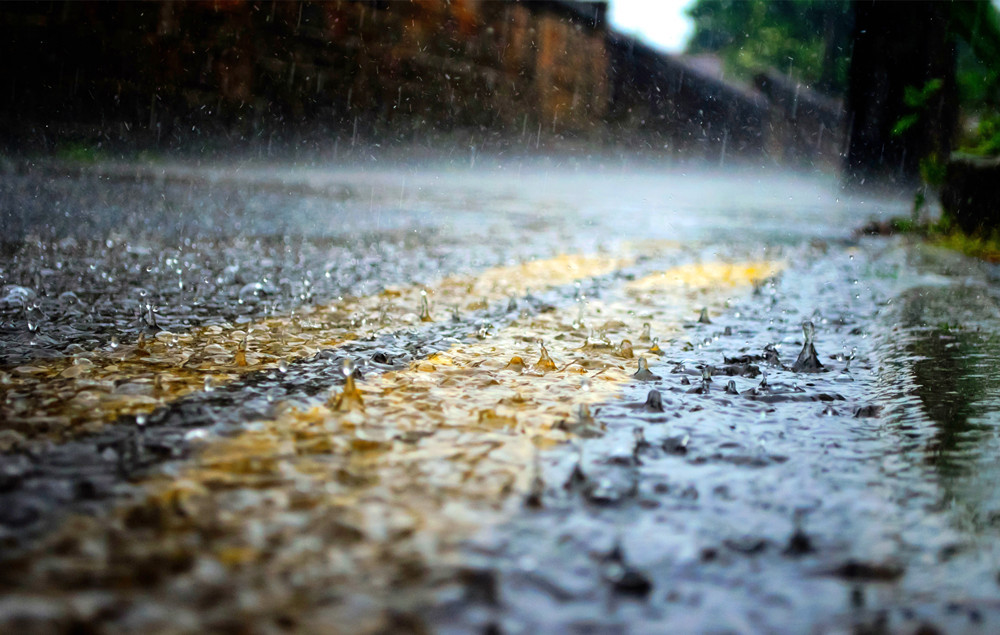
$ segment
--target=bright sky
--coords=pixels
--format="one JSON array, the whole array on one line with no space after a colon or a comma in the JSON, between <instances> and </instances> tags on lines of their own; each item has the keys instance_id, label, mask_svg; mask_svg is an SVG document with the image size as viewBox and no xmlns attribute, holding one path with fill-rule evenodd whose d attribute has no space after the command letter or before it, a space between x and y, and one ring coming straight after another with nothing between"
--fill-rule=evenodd
<instances>
[{"instance_id":1,"label":"bright sky","mask_svg":"<svg viewBox=\"0 0 1000 635\"><path fill-rule=\"evenodd\" d=\"M695 0L610 0L609 17L611 25L615 30L636 36L655 48L666 51L677 52L682 50L692 30L691 20L683 13L685 9L692 4Z\"/></svg>"}]
</instances>

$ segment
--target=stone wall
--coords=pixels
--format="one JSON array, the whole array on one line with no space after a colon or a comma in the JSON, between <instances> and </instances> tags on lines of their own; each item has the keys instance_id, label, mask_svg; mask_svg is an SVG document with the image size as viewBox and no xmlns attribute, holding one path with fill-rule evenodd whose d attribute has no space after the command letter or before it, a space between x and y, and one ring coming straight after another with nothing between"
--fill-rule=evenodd
<instances>
[{"instance_id":1,"label":"stone wall","mask_svg":"<svg viewBox=\"0 0 1000 635\"><path fill-rule=\"evenodd\" d=\"M454 0L414 0L410 2L216 0L209 2L65 2L0 4L0 50L18 62L0 67L0 135L8 146L57 145L68 139L92 143L95 136L110 145L197 148L204 144L270 146L271 142L332 145L342 151L379 144L471 145L479 150L530 151L588 145L722 161L728 156L761 156L778 153L773 144L798 138L781 127L799 124L778 101L776 109L760 90L728 82L700 61L664 55L607 30L605 2Z\"/></svg>"}]
</instances>

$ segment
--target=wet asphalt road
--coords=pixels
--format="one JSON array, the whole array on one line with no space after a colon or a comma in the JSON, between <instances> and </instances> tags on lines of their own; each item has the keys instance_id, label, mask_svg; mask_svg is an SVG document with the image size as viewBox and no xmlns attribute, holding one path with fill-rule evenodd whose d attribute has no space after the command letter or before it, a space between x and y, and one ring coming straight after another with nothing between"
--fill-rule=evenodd
<instances>
[{"instance_id":1,"label":"wet asphalt road","mask_svg":"<svg viewBox=\"0 0 1000 635\"><path fill-rule=\"evenodd\" d=\"M907 213L906 201L869 200L840 191L831 177L746 170L704 171L641 165L508 160L479 166L400 166L372 169L277 166L93 166L80 170L52 165L6 170L0 183L3 371L5 402L19 417L9 381L18 370L136 341L139 334L245 324L397 285L431 285L437 280L564 253L615 254L627 249L638 257L615 272L524 294L510 301L491 301L459 317L333 347L294 362L287 371L257 370L219 388L195 391L154 410L140 428L129 414L87 434L51 435L4 431L0 527L8 573L0 577L0 625L62 630L78 623L104 630L195 630L213 622L155 618L156 598L129 611L113 593L104 609L72 614L59 599L104 590L103 584L47 588L36 547L77 513L98 518L135 497L149 475L168 474L197 454L204 435L233 435L272 411L275 398L321 399L344 379L334 369L349 355L370 375L408 368L479 329L480 341L524 320L580 305L581 296L613 306L622 285L656 271L695 262L770 260L787 263L781 273L733 294L712 311L711 325L697 322L700 299L677 307L676 330L649 365L657 380L624 384L620 398L590 408L603 430L538 452L531 495L513 494L490 521L460 541L449 573L418 582L418 592L356 600L390 630L540 632L773 631L988 632L1000 628L1000 553L996 551L998 387L992 372L1000 355L994 269L897 240L854 239L851 230L869 219ZM804 343L802 322L812 321L821 373L791 369ZM660 393L663 409L645 406L652 388ZM312 612L303 608L298 628L310 631ZM253 628L278 630L270 615Z\"/></svg>"}]
</instances>

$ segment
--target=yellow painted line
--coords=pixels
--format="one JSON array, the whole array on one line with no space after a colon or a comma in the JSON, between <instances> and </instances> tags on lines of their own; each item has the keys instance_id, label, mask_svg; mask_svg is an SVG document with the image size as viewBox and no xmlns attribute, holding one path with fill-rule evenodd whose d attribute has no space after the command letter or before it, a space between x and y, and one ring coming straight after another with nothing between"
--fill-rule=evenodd
<instances>
[{"instance_id":1,"label":"yellow painted line","mask_svg":"<svg viewBox=\"0 0 1000 635\"><path fill-rule=\"evenodd\" d=\"M581 415L581 407L616 399L638 364L623 351L622 339L630 339L635 356L646 354L651 342L641 340L645 322L654 335L667 336L703 306L718 309L760 277L775 273L780 265L766 263L688 265L637 280L586 305L581 326L576 307L522 317L486 340L464 343L414 363L405 370L370 377L356 386L361 401L335 393L326 404L304 409L281 403L272 419L253 422L238 436L208 440L184 468L145 482L145 494L117 509L109 527L103 519L79 518L40 547L15 574L23 591L67 598L73 592L66 570L138 603L151 602L170 614L214 588L194 574L163 574L163 582L143 587L147 566L167 570L179 561L181 570L214 571L228 591L213 604L236 624L251 627L283 614L298 616L300 629L363 632L391 626L379 622L381 608L419 601L419 591L448 578L460 542L478 528L504 517L537 483L533 466L539 449L600 428L600 420ZM98 546L113 544L114 558Z\"/></svg>"},{"instance_id":2,"label":"yellow painted line","mask_svg":"<svg viewBox=\"0 0 1000 635\"><path fill-rule=\"evenodd\" d=\"M26 439L45 438L58 440L93 431L124 415L140 415L208 386L221 386L250 371L275 368L360 337L389 331L432 319L448 319L448 310L478 309L482 304L524 294L529 288L542 289L605 274L630 264L631 259L607 255L562 255L552 258L490 269L474 276L450 276L426 287L415 286L393 287L373 296L342 299L327 305L304 307L289 315L272 317L246 325L209 326L184 332L162 332L142 343L136 342L108 350L84 352L69 358L34 362L0 372L0 452ZM421 316L421 307L425 297L429 313ZM239 350L242 341L247 341L245 354Z\"/></svg>"}]
</instances>

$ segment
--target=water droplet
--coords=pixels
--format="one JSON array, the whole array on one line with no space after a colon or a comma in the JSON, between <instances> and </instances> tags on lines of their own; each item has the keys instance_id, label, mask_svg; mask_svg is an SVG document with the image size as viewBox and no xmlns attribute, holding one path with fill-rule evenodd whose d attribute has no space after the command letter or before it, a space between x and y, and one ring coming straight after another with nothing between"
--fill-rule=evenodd
<instances>
[{"instance_id":1,"label":"water droplet","mask_svg":"<svg viewBox=\"0 0 1000 635\"><path fill-rule=\"evenodd\" d=\"M806 321L802 322L802 327L803 333L806 343L813 343L814 339L815 327L812 321Z\"/></svg>"},{"instance_id":2,"label":"water droplet","mask_svg":"<svg viewBox=\"0 0 1000 635\"><path fill-rule=\"evenodd\" d=\"M135 419L135 423L139 426L145 426L148 420L148 415L141 413L136 415Z\"/></svg>"},{"instance_id":3,"label":"water droplet","mask_svg":"<svg viewBox=\"0 0 1000 635\"><path fill-rule=\"evenodd\" d=\"M646 342L651 340L651 326L649 322L645 322L643 325L643 329L641 334L638 341Z\"/></svg>"},{"instance_id":4,"label":"water droplet","mask_svg":"<svg viewBox=\"0 0 1000 635\"><path fill-rule=\"evenodd\" d=\"M650 347L648 353L656 355L663 355L663 352L659 345L659 337L654 337L652 341L652 345Z\"/></svg>"},{"instance_id":5,"label":"water droplet","mask_svg":"<svg viewBox=\"0 0 1000 635\"><path fill-rule=\"evenodd\" d=\"M326 404L333 410L341 412L354 411L364 411L364 404L360 390L357 388L355 380L355 364L351 358L345 358L342 367L342 372L345 378L345 382L343 390L339 393L333 394Z\"/></svg>"},{"instance_id":6,"label":"water droplet","mask_svg":"<svg viewBox=\"0 0 1000 635\"><path fill-rule=\"evenodd\" d=\"M630 359L634 358L634 355L632 346L631 341L627 339L623 339L618 349L618 355L625 359Z\"/></svg>"},{"instance_id":7,"label":"water droplet","mask_svg":"<svg viewBox=\"0 0 1000 635\"><path fill-rule=\"evenodd\" d=\"M585 324L585 301L582 296L577 298L578 309L577 316L571 325L574 330L583 328Z\"/></svg>"},{"instance_id":8,"label":"water droplet","mask_svg":"<svg viewBox=\"0 0 1000 635\"><path fill-rule=\"evenodd\" d=\"M663 412L664 410L661 393L657 390L653 389L648 392L644 407L645 410L651 412Z\"/></svg>"},{"instance_id":9,"label":"water droplet","mask_svg":"<svg viewBox=\"0 0 1000 635\"><path fill-rule=\"evenodd\" d=\"M661 377L651 372L648 367L645 357L638 357L638 371L632 375L633 378L642 381L653 381L661 379Z\"/></svg>"},{"instance_id":10,"label":"water droplet","mask_svg":"<svg viewBox=\"0 0 1000 635\"><path fill-rule=\"evenodd\" d=\"M345 378L345 381L353 376L356 369L353 359L349 357L345 357L342 362L341 372Z\"/></svg>"},{"instance_id":11,"label":"water droplet","mask_svg":"<svg viewBox=\"0 0 1000 635\"><path fill-rule=\"evenodd\" d=\"M503 370L508 370L519 373L523 372L525 365L523 359L519 356L513 356Z\"/></svg>"},{"instance_id":12,"label":"water droplet","mask_svg":"<svg viewBox=\"0 0 1000 635\"><path fill-rule=\"evenodd\" d=\"M420 295L420 306L419 317L422 322L432 322L433 318L431 317L428 297L426 290L421 290Z\"/></svg>"},{"instance_id":13,"label":"water droplet","mask_svg":"<svg viewBox=\"0 0 1000 635\"><path fill-rule=\"evenodd\" d=\"M284 358L279 358L277 366L278 370L282 373L286 373L288 369L288 361Z\"/></svg>"},{"instance_id":14,"label":"water droplet","mask_svg":"<svg viewBox=\"0 0 1000 635\"><path fill-rule=\"evenodd\" d=\"M556 365L550 356L543 342L539 342L541 351L539 360L535 365L535 369L543 372L554 371L556 370Z\"/></svg>"},{"instance_id":15,"label":"water droplet","mask_svg":"<svg viewBox=\"0 0 1000 635\"><path fill-rule=\"evenodd\" d=\"M247 366L248 364L246 356L247 344L247 336L244 336L239 343L233 362L236 366L243 367Z\"/></svg>"},{"instance_id":16,"label":"water droplet","mask_svg":"<svg viewBox=\"0 0 1000 635\"><path fill-rule=\"evenodd\" d=\"M699 316L698 323L707 324L711 324L711 320L710 320L707 308L702 308Z\"/></svg>"},{"instance_id":17,"label":"water droplet","mask_svg":"<svg viewBox=\"0 0 1000 635\"><path fill-rule=\"evenodd\" d=\"M214 382L212 376L206 375L204 379L204 392L212 392L214 389Z\"/></svg>"}]
</instances>

